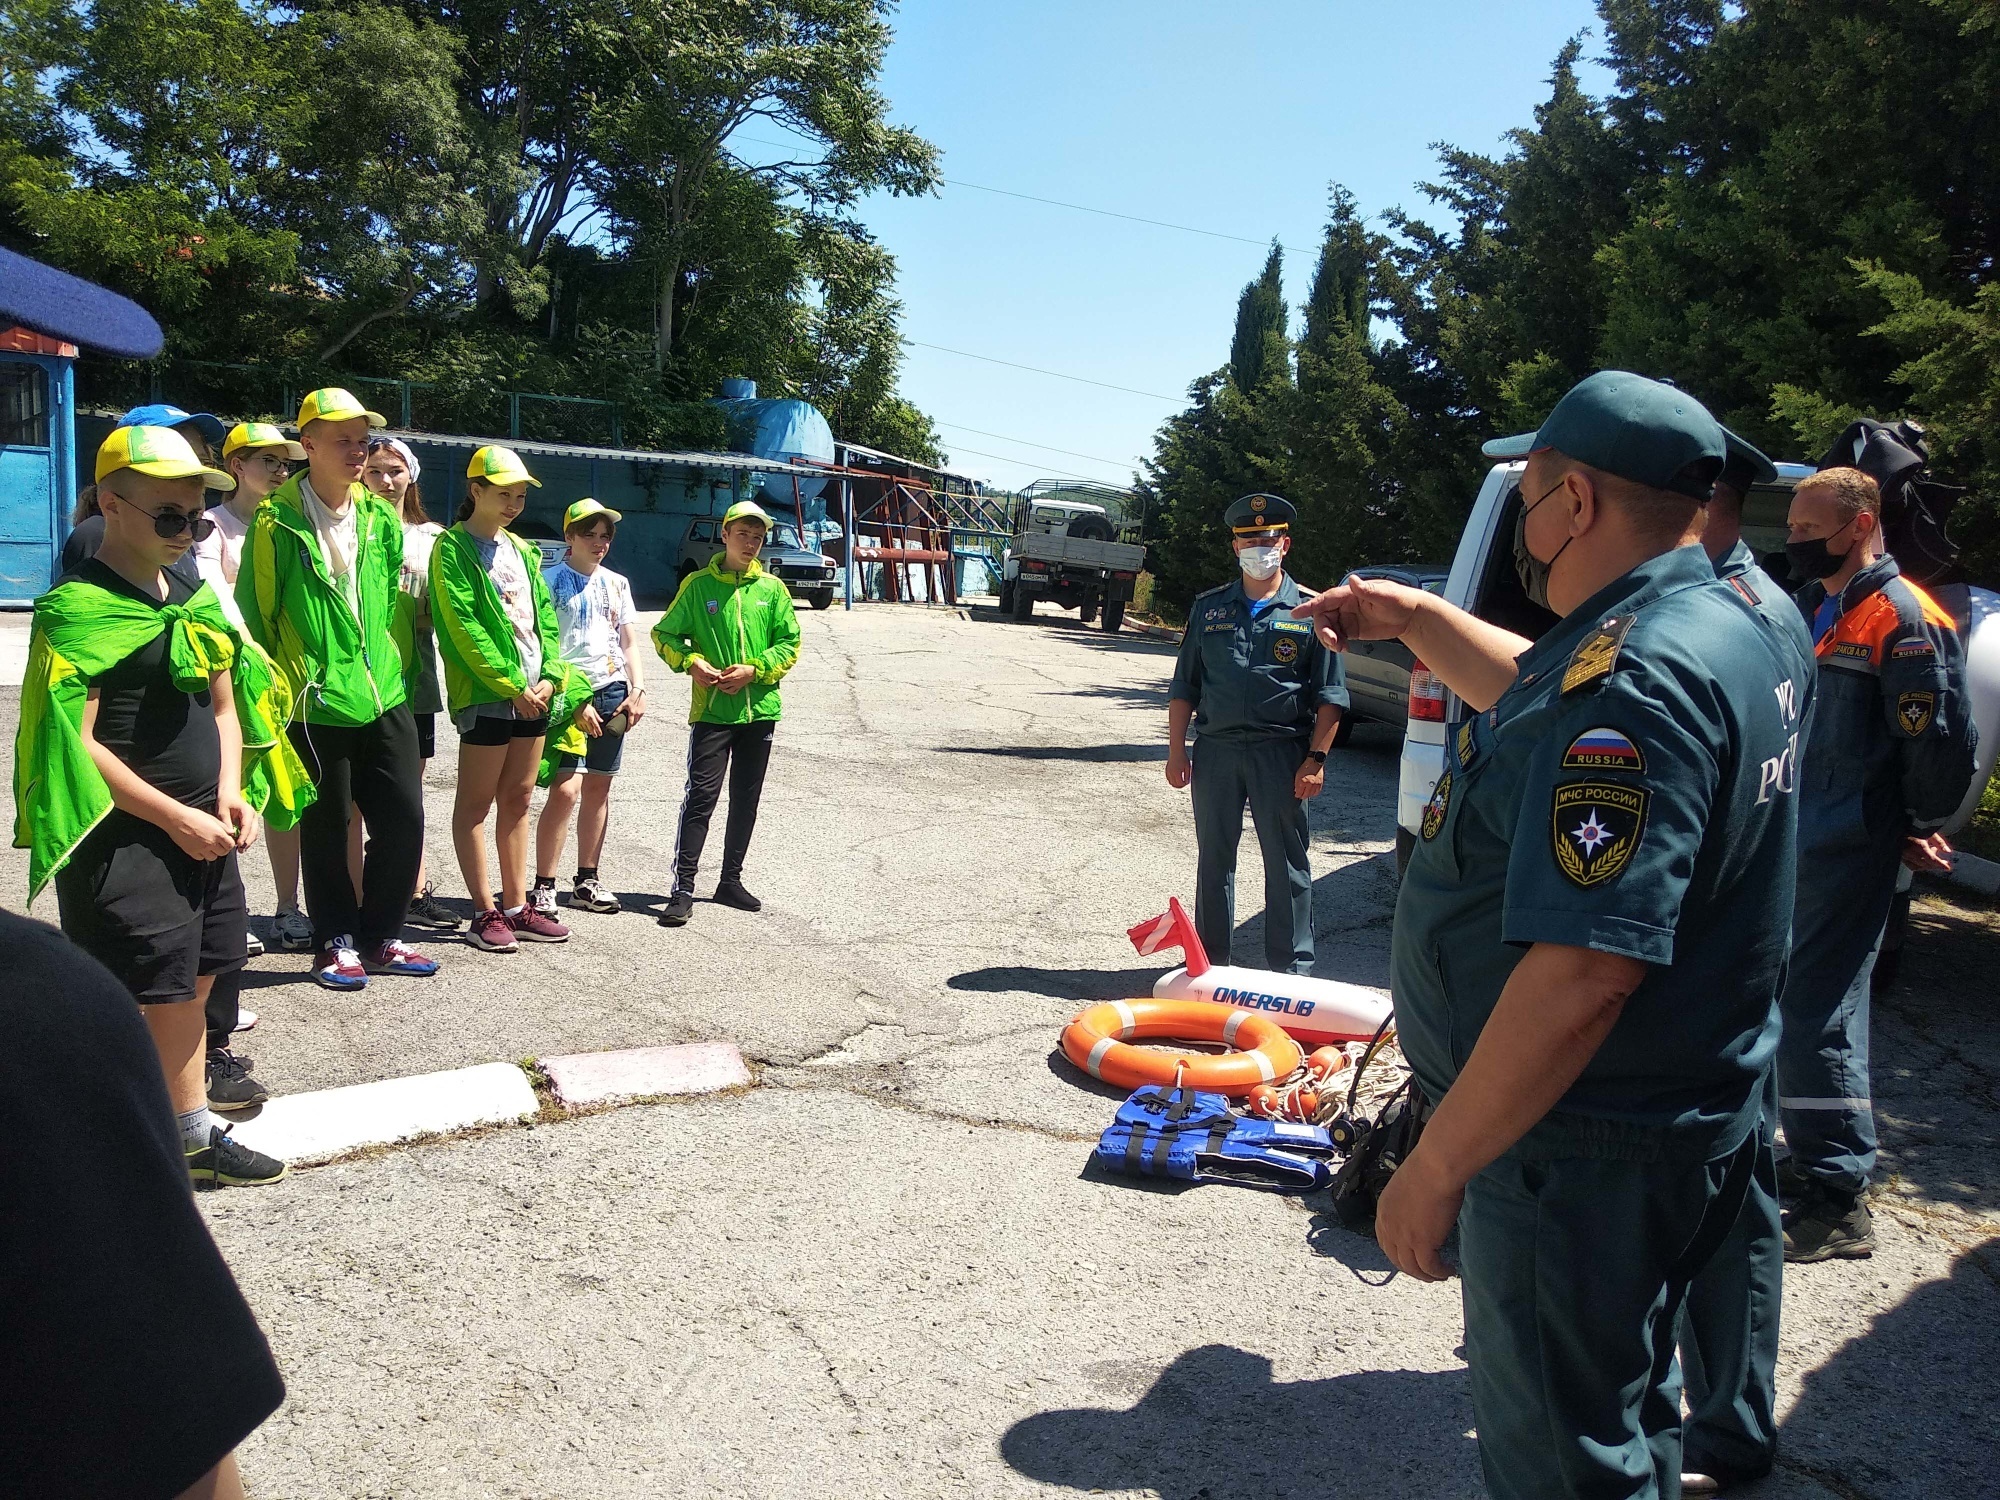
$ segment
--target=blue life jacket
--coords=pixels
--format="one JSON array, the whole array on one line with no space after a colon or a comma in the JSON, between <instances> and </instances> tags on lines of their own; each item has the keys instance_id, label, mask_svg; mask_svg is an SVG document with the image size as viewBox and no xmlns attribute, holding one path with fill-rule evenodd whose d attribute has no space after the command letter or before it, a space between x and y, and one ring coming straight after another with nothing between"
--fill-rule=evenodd
<instances>
[{"instance_id":1,"label":"blue life jacket","mask_svg":"<svg viewBox=\"0 0 2000 1500\"><path fill-rule=\"evenodd\" d=\"M1196 1182L1225 1182L1280 1191L1309 1192L1328 1186L1332 1175L1326 1159L1336 1154L1326 1129L1315 1125L1241 1118L1233 1114L1224 1095L1155 1086L1137 1089L1119 1108L1113 1123L1103 1134L1093 1155L1104 1167L1122 1174L1174 1178Z\"/></svg>"}]
</instances>

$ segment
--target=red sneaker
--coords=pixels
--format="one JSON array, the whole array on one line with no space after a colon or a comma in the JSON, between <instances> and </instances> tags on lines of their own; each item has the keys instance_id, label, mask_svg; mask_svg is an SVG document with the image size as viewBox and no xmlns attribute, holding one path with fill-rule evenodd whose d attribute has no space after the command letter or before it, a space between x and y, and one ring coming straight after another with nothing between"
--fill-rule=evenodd
<instances>
[{"instance_id":1,"label":"red sneaker","mask_svg":"<svg viewBox=\"0 0 2000 1500\"><path fill-rule=\"evenodd\" d=\"M360 990L366 986L367 974L350 937L343 935L334 938L318 951L312 966L313 977L323 987L345 991Z\"/></svg>"},{"instance_id":2,"label":"red sneaker","mask_svg":"<svg viewBox=\"0 0 2000 1500\"><path fill-rule=\"evenodd\" d=\"M517 951L515 931L503 914L495 908L487 908L475 914L468 933L468 940L475 946L490 952L511 953Z\"/></svg>"},{"instance_id":3,"label":"red sneaker","mask_svg":"<svg viewBox=\"0 0 2000 1500\"><path fill-rule=\"evenodd\" d=\"M561 943L569 940L570 932L566 926L537 911L533 904L528 904L518 913L505 918L518 940L545 943Z\"/></svg>"}]
</instances>

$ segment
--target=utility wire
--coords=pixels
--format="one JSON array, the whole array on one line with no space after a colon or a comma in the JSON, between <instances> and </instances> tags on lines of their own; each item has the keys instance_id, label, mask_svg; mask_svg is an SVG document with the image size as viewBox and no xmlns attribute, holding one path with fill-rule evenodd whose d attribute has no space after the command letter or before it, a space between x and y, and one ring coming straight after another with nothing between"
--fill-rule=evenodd
<instances>
[{"instance_id":1,"label":"utility wire","mask_svg":"<svg viewBox=\"0 0 2000 1500\"><path fill-rule=\"evenodd\" d=\"M1270 241L1242 236L1073 203L955 179L939 179L949 186L965 188L1055 207L1213 238L1267 247ZM1292 253L1291 247L1281 247Z\"/></svg>"},{"instance_id":2,"label":"utility wire","mask_svg":"<svg viewBox=\"0 0 2000 1500\"><path fill-rule=\"evenodd\" d=\"M960 447L954 444L951 449L954 456L961 453L972 454L1007 463L1036 472L1054 474L1077 479L1105 487L1108 483L1100 476L1086 475L1052 466L1023 460L1016 457L989 453L982 450ZM1120 486L1107 486L1114 489Z\"/></svg>"},{"instance_id":3,"label":"utility wire","mask_svg":"<svg viewBox=\"0 0 2000 1500\"><path fill-rule=\"evenodd\" d=\"M1097 456L995 433L940 419L933 419L938 425L1020 445L1079 458L1111 466L1130 469L1135 466L1135 460L1108 460Z\"/></svg>"},{"instance_id":4,"label":"utility wire","mask_svg":"<svg viewBox=\"0 0 2000 1500\"><path fill-rule=\"evenodd\" d=\"M1140 390L1065 373L923 342L904 337L903 342L910 346L928 349L1027 371L1163 401L1178 406L1184 404L1185 398Z\"/></svg>"}]
</instances>

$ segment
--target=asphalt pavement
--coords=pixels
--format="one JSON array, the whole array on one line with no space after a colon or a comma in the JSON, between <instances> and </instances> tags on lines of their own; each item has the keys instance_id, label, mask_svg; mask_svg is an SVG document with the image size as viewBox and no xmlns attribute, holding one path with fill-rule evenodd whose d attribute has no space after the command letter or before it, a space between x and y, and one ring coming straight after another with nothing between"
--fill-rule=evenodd
<instances>
[{"instance_id":1,"label":"asphalt pavement","mask_svg":"<svg viewBox=\"0 0 2000 1500\"><path fill-rule=\"evenodd\" d=\"M573 941L505 957L423 937L444 971L342 997L304 983L299 956L257 960L245 1000L265 1018L243 1045L267 1086L286 1093L491 1061L691 1040L735 1041L759 1072L752 1089L411 1146L300 1172L274 1188L202 1195L213 1227L273 1341L291 1397L243 1453L253 1495L275 1497L1157 1495L1167 1499L1480 1495L1456 1289L1391 1276L1375 1245L1332 1224L1324 1205L1224 1187L1149 1190L1099 1178L1084 1165L1117 1095L1078 1076L1054 1051L1058 1029L1081 1001L1147 993L1159 966L1134 954L1124 929L1192 892L1194 845L1187 795L1164 784L1164 705L1173 647L1044 615L1022 626L991 611L876 606L807 614L746 881L767 903L757 916L702 901L685 929L660 929L683 772L685 684L652 662L656 713L629 741L603 870L628 912L573 915ZM1887 1175L1874 1260L1795 1269L1787 1278L1783 1466L1746 1495L1804 1500L1970 1495L1990 1490L2000 1332L2000 1147L1994 1133L2000 1016L1990 985L1962 981L2000 935L1947 911L1923 934L1877 1025ZM1312 819L1318 974L1386 985L1398 733L1365 724L1333 759ZM441 891L463 896L447 837L453 746L447 729L429 779L429 855ZM1237 958L1260 954L1255 843L1246 831ZM270 912L269 865L255 851L244 863L255 912ZM22 890L24 861L5 852L0 890ZM0 690L0 727L12 732L19 695Z\"/></svg>"}]
</instances>

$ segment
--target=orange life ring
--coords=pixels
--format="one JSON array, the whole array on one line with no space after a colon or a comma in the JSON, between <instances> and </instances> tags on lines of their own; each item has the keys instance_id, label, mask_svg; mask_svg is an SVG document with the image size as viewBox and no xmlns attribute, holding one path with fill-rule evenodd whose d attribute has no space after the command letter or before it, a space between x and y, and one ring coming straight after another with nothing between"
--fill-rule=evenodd
<instances>
[{"instance_id":1,"label":"orange life ring","mask_svg":"<svg viewBox=\"0 0 2000 1500\"><path fill-rule=\"evenodd\" d=\"M1065 1028L1060 1043L1068 1059L1102 1081L1125 1088L1179 1083L1224 1095L1244 1095L1259 1085L1288 1077L1301 1065L1302 1049L1278 1024L1259 1013L1214 1001L1132 999L1097 1003L1080 1012ZM1177 1056L1127 1045L1134 1038L1217 1042L1238 1049L1224 1054L1192 1053Z\"/></svg>"}]
</instances>

